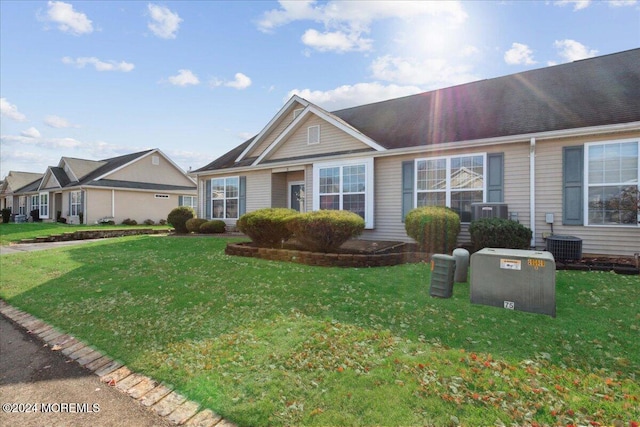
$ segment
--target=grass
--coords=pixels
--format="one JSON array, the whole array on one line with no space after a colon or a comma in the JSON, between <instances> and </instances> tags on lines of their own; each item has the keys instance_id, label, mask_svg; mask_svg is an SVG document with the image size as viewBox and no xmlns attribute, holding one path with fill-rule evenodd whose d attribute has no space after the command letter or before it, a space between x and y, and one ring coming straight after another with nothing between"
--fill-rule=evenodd
<instances>
[{"instance_id":1,"label":"grass","mask_svg":"<svg viewBox=\"0 0 640 427\"><path fill-rule=\"evenodd\" d=\"M430 273L426 263L369 269L322 268L223 255L227 239L138 236L93 243L80 247L2 256L0 297L88 342L136 370L176 387L179 391L240 425L538 425L628 424L640 420L640 351L639 277L600 273L557 271L557 318L469 304L469 284L456 284L452 299L438 299L428 296Z\"/></svg>"},{"instance_id":2,"label":"grass","mask_svg":"<svg viewBox=\"0 0 640 427\"><path fill-rule=\"evenodd\" d=\"M41 222L39 223L0 223L0 245L7 245L21 240L73 232L83 230L94 230L117 229L136 227L168 230L170 226L148 226L144 225L140 226L112 225L75 225L50 222L52 223Z\"/></svg>"}]
</instances>

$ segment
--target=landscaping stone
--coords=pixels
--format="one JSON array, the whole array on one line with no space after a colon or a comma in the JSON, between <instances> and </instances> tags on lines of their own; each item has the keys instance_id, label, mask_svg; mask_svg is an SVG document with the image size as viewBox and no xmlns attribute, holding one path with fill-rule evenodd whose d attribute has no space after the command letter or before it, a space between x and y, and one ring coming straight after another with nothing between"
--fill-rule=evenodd
<instances>
[{"instance_id":1,"label":"landscaping stone","mask_svg":"<svg viewBox=\"0 0 640 427\"><path fill-rule=\"evenodd\" d=\"M167 395L151 407L158 415L163 416L167 416L172 412L180 405L186 401L185 397L173 391Z\"/></svg>"},{"instance_id":2,"label":"landscaping stone","mask_svg":"<svg viewBox=\"0 0 640 427\"><path fill-rule=\"evenodd\" d=\"M159 385L142 397L141 402L144 406L151 406L157 403L161 399L173 391L164 385Z\"/></svg>"},{"instance_id":3,"label":"landscaping stone","mask_svg":"<svg viewBox=\"0 0 640 427\"><path fill-rule=\"evenodd\" d=\"M211 427L218 424L222 418L222 417L218 415L209 409L204 410L199 412L186 422L185 426L190 427Z\"/></svg>"},{"instance_id":4,"label":"landscaping stone","mask_svg":"<svg viewBox=\"0 0 640 427\"><path fill-rule=\"evenodd\" d=\"M143 380L143 376L133 373L132 374L128 376L122 380L117 382L115 387L122 391L126 392L133 387L139 383Z\"/></svg>"},{"instance_id":5,"label":"landscaping stone","mask_svg":"<svg viewBox=\"0 0 640 427\"><path fill-rule=\"evenodd\" d=\"M129 389L127 392L131 397L135 399L139 399L146 394L152 390L157 386L157 382L148 377L142 376L142 380L137 384Z\"/></svg>"},{"instance_id":6,"label":"landscaping stone","mask_svg":"<svg viewBox=\"0 0 640 427\"><path fill-rule=\"evenodd\" d=\"M194 402L190 401L186 401L178 407L172 412L166 418L178 425L184 424L185 422L196 414L200 406Z\"/></svg>"},{"instance_id":7,"label":"landscaping stone","mask_svg":"<svg viewBox=\"0 0 640 427\"><path fill-rule=\"evenodd\" d=\"M95 372L97 376L99 376L104 382L104 377L114 371L122 367L122 364L116 361L112 361L112 362L106 365Z\"/></svg>"}]
</instances>

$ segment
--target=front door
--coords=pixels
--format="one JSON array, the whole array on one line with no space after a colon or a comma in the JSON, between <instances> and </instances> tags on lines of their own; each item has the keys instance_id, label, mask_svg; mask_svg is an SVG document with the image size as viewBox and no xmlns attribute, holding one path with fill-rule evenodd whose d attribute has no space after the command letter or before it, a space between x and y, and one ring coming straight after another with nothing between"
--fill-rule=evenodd
<instances>
[{"instance_id":1,"label":"front door","mask_svg":"<svg viewBox=\"0 0 640 427\"><path fill-rule=\"evenodd\" d=\"M305 187L304 182L290 182L289 185L289 208L296 210L300 212L305 212Z\"/></svg>"}]
</instances>

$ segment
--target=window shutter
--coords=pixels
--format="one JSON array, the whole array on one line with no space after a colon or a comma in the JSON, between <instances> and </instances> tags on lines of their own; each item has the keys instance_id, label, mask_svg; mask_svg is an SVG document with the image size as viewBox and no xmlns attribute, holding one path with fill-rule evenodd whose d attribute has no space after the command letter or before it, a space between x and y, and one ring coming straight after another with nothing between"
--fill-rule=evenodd
<instances>
[{"instance_id":1,"label":"window shutter","mask_svg":"<svg viewBox=\"0 0 640 427\"><path fill-rule=\"evenodd\" d=\"M72 206L72 192L69 192L67 193L68 197L68 214L66 215L71 215L72 211L71 204Z\"/></svg>"},{"instance_id":2,"label":"window shutter","mask_svg":"<svg viewBox=\"0 0 640 427\"><path fill-rule=\"evenodd\" d=\"M404 222L405 217L412 208L413 210L414 192L414 160L402 162L402 221Z\"/></svg>"},{"instance_id":3,"label":"window shutter","mask_svg":"<svg viewBox=\"0 0 640 427\"><path fill-rule=\"evenodd\" d=\"M205 194L205 218L210 219L212 219L212 213L211 211L212 207L211 190L212 192L211 183L211 179L207 179L205 187L206 187Z\"/></svg>"},{"instance_id":4,"label":"window shutter","mask_svg":"<svg viewBox=\"0 0 640 427\"><path fill-rule=\"evenodd\" d=\"M584 151L583 146L573 146L571 147L563 147L563 225L583 225L583 189Z\"/></svg>"},{"instance_id":5,"label":"window shutter","mask_svg":"<svg viewBox=\"0 0 640 427\"><path fill-rule=\"evenodd\" d=\"M246 213L246 176L240 176L239 179L239 211L238 215L239 217Z\"/></svg>"},{"instance_id":6,"label":"window shutter","mask_svg":"<svg viewBox=\"0 0 640 427\"><path fill-rule=\"evenodd\" d=\"M178 206L183 206L184 204L184 198L183 196L179 196L178 199Z\"/></svg>"},{"instance_id":7,"label":"window shutter","mask_svg":"<svg viewBox=\"0 0 640 427\"><path fill-rule=\"evenodd\" d=\"M504 153L492 153L487 155L487 203L500 203L504 202Z\"/></svg>"}]
</instances>

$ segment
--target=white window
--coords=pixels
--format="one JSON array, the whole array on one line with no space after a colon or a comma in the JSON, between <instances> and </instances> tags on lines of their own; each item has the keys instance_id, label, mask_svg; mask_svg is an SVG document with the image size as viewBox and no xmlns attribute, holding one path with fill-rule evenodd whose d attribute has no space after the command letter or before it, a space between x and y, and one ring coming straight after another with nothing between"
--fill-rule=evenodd
<instances>
[{"instance_id":1,"label":"white window","mask_svg":"<svg viewBox=\"0 0 640 427\"><path fill-rule=\"evenodd\" d=\"M320 143L320 125L315 125L313 126L309 126L308 129L308 138L307 142L309 145L316 144Z\"/></svg>"},{"instance_id":2,"label":"white window","mask_svg":"<svg viewBox=\"0 0 640 427\"><path fill-rule=\"evenodd\" d=\"M82 206L82 191L74 191L70 193L70 216L76 216L80 215L83 211Z\"/></svg>"},{"instance_id":3,"label":"white window","mask_svg":"<svg viewBox=\"0 0 640 427\"><path fill-rule=\"evenodd\" d=\"M586 144L585 157L585 173L587 185L585 191L585 197L588 225L611 225L636 226L640 223L638 185L640 178L639 141L627 141Z\"/></svg>"},{"instance_id":4,"label":"white window","mask_svg":"<svg viewBox=\"0 0 640 427\"><path fill-rule=\"evenodd\" d=\"M217 178L211 179L211 188L212 218L223 219L237 219L239 210L239 177L228 177L226 178Z\"/></svg>"},{"instance_id":5,"label":"white window","mask_svg":"<svg viewBox=\"0 0 640 427\"><path fill-rule=\"evenodd\" d=\"M40 193L39 198L39 214L40 218L47 219L49 218L49 197L48 199L49 194L47 193Z\"/></svg>"},{"instance_id":6,"label":"white window","mask_svg":"<svg viewBox=\"0 0 640 427\"><path fill-rule=\"evenodd\" d=\"M366 228L373 228L373 159L358 159L336 163L322 163L314 164L313 171L314 195L314 210L323 209L346 210L356 213L364 219Z\"/></svg>"},{"instance_id":7,"label":"white window","mask_svg":"<svg viewBox=\"0 0 640 427\"><path fill-rule=\"evenodd\" d=\"M486 153L476 155L444 157L416 160L416 183L415 206L447 206L459 213L462 222L470 222L472 212L471 203L484 202L486 190L485 185L485 173Z\"/></svg>"},{"instance_id":8,"label":"white window","mask_svg":"<svg viewBox=\"0 0 640 427\"><path fill-rule=\"evenodd\" d=\"M19 199L19 205L18 214L21 215L25 215L26 213L26 196L20 196Z\"/></svg>"},{"instance_id":9,"label":"white window","mask_svg":"<svg viewBox=\"0 0 640 427\"><path fill-rule=\"evenodd\" d=\"M181 206L186 206L190 207L195 210L197 209L197 198L196 196L192 196L184 195L186 196L182 196L182 202Z\"/></svg>"}]
</instances>

